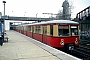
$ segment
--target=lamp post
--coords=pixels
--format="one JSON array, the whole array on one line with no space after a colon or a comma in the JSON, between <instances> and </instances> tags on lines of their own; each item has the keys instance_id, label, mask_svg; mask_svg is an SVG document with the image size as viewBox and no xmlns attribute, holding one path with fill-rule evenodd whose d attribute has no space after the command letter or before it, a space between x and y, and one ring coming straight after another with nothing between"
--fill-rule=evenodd
<instances>
[{"instance_id":1,"label":"lamp post","mask_svg":"<svg viewBox=\"0 0 90 60\"><path fill-rule=\"evenodd\" d=\"M37 17L38 12L36 15L36 19Z\"/></svg>"},{"instance_id":2,"label":"lamp post","mask_svg":"<svg viewBox=\"0 0 90 60\"><path fill-rule=\"evenodd\" d=\"M4 5L4 14L3 25L3 39L4 41L4 37L5 27L5 5L6 1L3 1Z\"/></svg>"},{"instance_id":3,"label":"lamp post","mask_svg":"<svg viewBox=\"0 0 90 60\"><path fill-rule=\"evenodd\" d=\"M13 10L12 12L12 17L13 15Z\"/></svg>"},{"instance_id":4,"label":"lamp post","mask_svg":"<svg viewBox=\"0 0 90 60\"><path fill-rule=\"evenodd\" d=\"M26 13L27 12L25 12L24 17Z\"/></svg>"}]
</instances>

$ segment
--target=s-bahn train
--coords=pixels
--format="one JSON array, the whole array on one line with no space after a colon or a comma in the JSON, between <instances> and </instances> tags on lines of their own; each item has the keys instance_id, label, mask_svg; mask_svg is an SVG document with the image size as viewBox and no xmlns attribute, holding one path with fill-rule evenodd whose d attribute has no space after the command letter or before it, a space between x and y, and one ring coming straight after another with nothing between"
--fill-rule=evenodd
<instances>
[{"instance_id":1,"label":"s-bahn train","mask_svg":"<svg viewBox=\"0 0 90 60\"><path fill-rule=\"evenodd\" d=\"M69 50L73 50L74 48L79 46L79 39L80 41L79 36L79 23L77 22L72 21L68 20L54 20L50 21L42 22L37 23L27 24L15 26L14 28L16 31L21 33L25 35L35 39L50 46L57 48L67 48Z\"/></svg>"}]
</instances>

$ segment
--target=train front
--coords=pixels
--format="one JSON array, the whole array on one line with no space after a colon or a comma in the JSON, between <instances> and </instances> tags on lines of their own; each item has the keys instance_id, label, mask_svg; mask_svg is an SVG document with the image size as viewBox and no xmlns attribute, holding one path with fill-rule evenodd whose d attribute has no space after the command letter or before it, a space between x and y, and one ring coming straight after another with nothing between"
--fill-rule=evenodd
<instances>
[{"instance_id":1,"label":"train front","mask_svg":"<svg viewBox=\"0 0 90 60\"><path fill-rule=\"evenodd\" d=\"M67 49L68 50L74 50L74 48L79 46L79 25L77 24L68 24L70 25L66 24L61 24L63 25L58 25L58 34L60 41L60 47L63 47Z\"/></svg>"}]
</instances>

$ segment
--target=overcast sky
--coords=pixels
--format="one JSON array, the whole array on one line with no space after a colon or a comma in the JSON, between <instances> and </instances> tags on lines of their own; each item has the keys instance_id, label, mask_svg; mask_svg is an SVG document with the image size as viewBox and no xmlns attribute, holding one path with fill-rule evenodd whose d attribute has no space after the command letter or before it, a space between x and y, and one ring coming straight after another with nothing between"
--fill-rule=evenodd
<instances>
[{"instance_id":1,"label":"overcast sky","mask_svg":"<svg viewBox=\"0 0 90 60\"><path fill-rule=\"evenodd\" d=\"M41 13L58 13L59 10L62 9L62 4L64 0L5 0L6 2L6 15L15 16L25 16L32 17L36 17L36 13L37 15L37 17L46 17L50 15L44 15ZM68 1L73 1L73 5L74 7L73 11L73 15L77 14L78 12L87 7L90 5L90 0L70 0ZM4 0L0 0L0 10L2 13L3 15L3 5L2 1Z\"/></svg>"},{"instance_id":2,"label":"overcast sky","mask_svg":"<svg viewBox=\"0 0 90 60\"><path fill-rule=\"evenodd\" d=\"M59 10L62 9L62 4L64 0L5 0L6 2L5 7L6 5L6 13L4 14L11 16L22 16L23 18L23 16L27 17L25 16L30 17L36 17L36 13L37 15L37 17L48 17L51 15L44 15L41 13L58 13ZM90 0L68 0L73 2L74 10L73 8L73 13L72 14L73 18L76 17L76 14L85 8L89 6L90 6ZM1 11L3 16L3 12L4 8L3 9L4 6L2 2L4 0L0 0L0 13ZM8 25L10 24L6 22L6 25Z\"/></svg>"}]
</instances>

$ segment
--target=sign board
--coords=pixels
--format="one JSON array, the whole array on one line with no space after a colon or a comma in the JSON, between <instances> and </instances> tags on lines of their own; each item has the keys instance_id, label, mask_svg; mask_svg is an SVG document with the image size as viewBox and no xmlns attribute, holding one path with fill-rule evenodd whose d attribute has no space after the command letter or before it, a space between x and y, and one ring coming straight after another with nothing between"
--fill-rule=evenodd
<instances>
[{"instance_id":1,"label":"sign board","mask_svg":"<svg viewBox=\"0 0 90 60\"><path fill-rule=\"evenodd\" d=\"M58 26L59 29L69 29L69 26Z\"/></svg>"}]
</instances>

